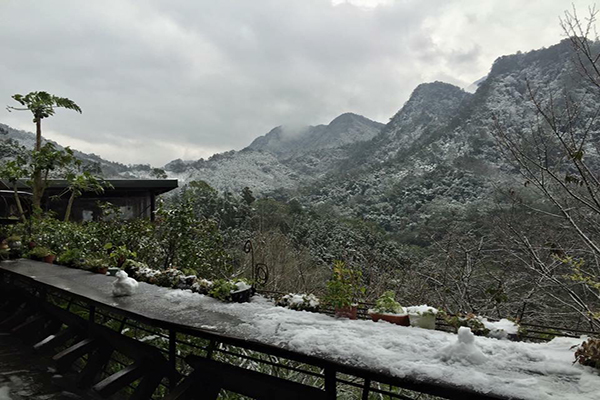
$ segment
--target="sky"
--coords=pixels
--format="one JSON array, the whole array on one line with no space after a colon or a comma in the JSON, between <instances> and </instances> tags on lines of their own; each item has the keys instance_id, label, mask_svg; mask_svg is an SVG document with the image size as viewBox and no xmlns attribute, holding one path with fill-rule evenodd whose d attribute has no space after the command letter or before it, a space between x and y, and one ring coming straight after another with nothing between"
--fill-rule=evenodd
<instances>
[{"instance_id":1,"label":"sky","mask_svg":"<svg viewBox=\"0 0 600 400\"><path fill-rule=\"evenodd\" d=\"M438 80L465 87L487 74L494 60L499 56L551 46L564 38L558 19L573 5L583 17L591 1L539 0L144 0L66 1L0 0L0 105L16 105L10 95L42 90L74 100L84 111L81 115L69 110L58 110L55 116L43 121L44 136L63 145L127 164L139 163L160 166L174 159L196 159L224 151L244 149L255 138L282 124L291 126L326 124L344 112L353 112L384 123L402 107L418 84ZM9 112L1 107L0 121L18 129L34 131L30 115L24 112Z\"/></svg>"}]
</instances>

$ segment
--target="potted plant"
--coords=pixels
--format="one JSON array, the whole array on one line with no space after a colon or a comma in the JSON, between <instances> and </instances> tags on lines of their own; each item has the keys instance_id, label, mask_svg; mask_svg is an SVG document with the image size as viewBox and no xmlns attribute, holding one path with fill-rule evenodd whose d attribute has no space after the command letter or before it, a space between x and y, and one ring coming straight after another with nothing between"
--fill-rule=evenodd
<instances>
[{"instance_id":1,"label":"potted plant","mask_svg":"<svg viewBox=\"0 0 600 400\"><path fill-rule=\"evenodd\" d=\"M243 303L244 302L249 302L251 297L253 293L253 289L251 284L247 280L243 279L237 279L231 282L235 285L235 289L231 292L231 298L233 302Z\"/></svg>"},{"instance_id":2,"label":"potted plant","mask_svg":"<svg viewBox=\"0 0 600 400\"><path fill-rule=\"evenodd\" d=\"M247 281L242 279L232 280L219 279L213 282L209 294L212 297L227 302L248 302L252 294L252 286Z\"/></svg>"},{"instance_id":3,"label":"potted plant","mask_svg":"<svg viewBox=\"0 0 600 400\"><path fill-rule=\"evenodd\" d=\"M343 261L335 261L334 264L332 278L326 283L327 289L325 298L325 302L333 307L337 317L343 317L351 319L357 319L358 300L364 293L364 288L359 284L362 277L361 272L347 267Z\"/></svg>"},{"instance_id":4,"label":"potted plant","mask_svg":"<svg viewBox=\"0 0 600 400\"><path fill-rule=\"evenodd\" d=\"M403 326L409 326L410 324L409 317L405 309L395 299L395 293L392 291L386 291L380 296L376 302L376 306L372 309L368 310L371 319L375 322L382 320L395 324Z\"/></svg>"},{"instance_id":5,"label":"potted plant","mask_svg":"<svg viewBox=\"0 0 600 400\"><path fill-rule=\"evenodd\" d=\"M43 246L36 246L35 248L31 250L30 255L30 257L36 260L44 261L44 262L52 264L54 261L56 257L52 252L51 250Z\"/></svg>"},{"instance_id":6,"label":"potted plant","mask_svg":"<svg viewBox=\"0 0 600 400\"><path fill-rule=\"evenodd\" d=\"M8 260L10 257L10 249L5 238L0 243L0 260Z\"/></svg>"},{"instance_id":7,"label":"potted plant","mask_svg":"<svg viewBox=\"0 0 600 400\"><path fill-rule=\"evenodd\" d=\"M20 258L22 253L22 246L21 237L16 235L10 235L6 240L9 250L9 255L11 259L13 259Z\"/></svg>"},{"instance_id":8,"label":"potted plant","mask_svg":"<svg viewBox=\"0 0 600 400\"><path fill-rule=\"evenodd\" d=\"M410 325L416 327L434 330L436 323L436 317L438 310L432 307L425 305L415 306L407 307L406 310L409 315Z\"/></svg>"},{"instance_id":9,"label":"potted plant","mask_svg":"<svg viewBox=\"0 0 600 400\"><path fill-rule=\"evenodd\" d=\"M125 245L115 246L111 243L107 243L104 247L105 250L109 251L109 256L112 266L115 266L120 269L127 259L133 259L137 256L135 252L130 251Z\"/></svg>"},{"instance_id":10,"label":"potted plant","mask_svg":"<svg viewBox=\"0 0 600 400\"><path fill-rule=\"evenodd\" d=\"M108 270L108 263L104 258L99 257L95 258L91 258L85 261L85 269L90 270L88 271L93 272L101 274L106 275L106 274Z\"/></svg>"},{"instance_id":11,"label":"potted plant","mask_svg":"<svg viewBox=\"0 0 600 400\"><path fill-rule=\"evenodd\" d=\"M58 257L58 263L65 266L73 268L81 268L84 263L83 251L79 249L75 248L70 248L61 253Z\"/></svg>"}]
</instances>

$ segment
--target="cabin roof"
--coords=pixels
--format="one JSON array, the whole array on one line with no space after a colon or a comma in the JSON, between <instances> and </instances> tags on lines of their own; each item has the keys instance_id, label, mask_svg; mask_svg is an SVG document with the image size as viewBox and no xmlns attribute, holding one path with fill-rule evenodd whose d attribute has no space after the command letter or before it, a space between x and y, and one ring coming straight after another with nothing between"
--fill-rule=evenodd
<instances>
[{"instance_id":1,"label":"cabin roof","mask_svg":"<svg viewBox=\"0 0 600 400\"><path fill-rule=\"evenodd\" d=\"M152 192L157 195L168 192L178 187L178 179L161 179L151 180L142 179L138 180L116 179L105 180L113 186L104 190L113 194L128 192ZM63 191L69 186L67 180L49 180L45 195L55 195ZM20 180L17 184L17 188L21 191L31 191L30 187L24 180ZM0 189L12 190L12 185L6 181L0 180Z\"/></svg>"}]
</instances>

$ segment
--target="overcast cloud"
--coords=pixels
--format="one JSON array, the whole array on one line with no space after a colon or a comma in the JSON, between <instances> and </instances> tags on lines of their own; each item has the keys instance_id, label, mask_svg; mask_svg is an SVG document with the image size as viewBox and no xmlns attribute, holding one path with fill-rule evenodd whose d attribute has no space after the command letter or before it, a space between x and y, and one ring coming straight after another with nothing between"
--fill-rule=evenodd
<instances>
[{"instance_id":1,"label":"overcast cloud","mask_svg":"<svg viewBox=\"0 0 600 400\"><path fill-rule=\"evenodd\" d=\"M161 165L175 158L193 159L232 149L241 149L277 125L324 124L344 112L354 112L384 123L402 106L418 83L440 80L463 87L484 76L497 56L549 46L563 39L558 19L572 2L561 0L424 0L351 0L286 0L54 1L0 0L0 104L11 104L11 94L42 90L73 99L83 108L83 115L63 110L44 122L44 135L60 143L119 162ZM34 130L30 115L0 110L0 121L19 129ZM576 7L584 15L590 2L574 1Z\"/></svg>"}]
</instances>

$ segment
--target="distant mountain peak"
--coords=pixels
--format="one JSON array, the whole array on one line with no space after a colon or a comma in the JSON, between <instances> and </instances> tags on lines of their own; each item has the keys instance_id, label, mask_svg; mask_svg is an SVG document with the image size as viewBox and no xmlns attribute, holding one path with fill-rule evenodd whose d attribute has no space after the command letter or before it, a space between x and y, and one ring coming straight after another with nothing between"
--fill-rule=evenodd
<instances>
[{"instance_id":1,"label":"distant mountain peak","mask_svg":"<svg viewBox=\"0 0 600 400\"><path fill-rule=\"evenodd\" d=\"M257 138L247 147L254 150L268 151L279 156L287 157L291 155L297 155L316 150L339 147L351 143L370 140L378 133L384 125L357 114L347 112L340 115L332 120L328 125L306 126L301 127L281 126L276 127L263 136Z\"/></svg>"},{"instance_id":2,"label":"distant mountain peak","mask_svg":"<svg viewBox=\"0 0 600 400\"><path fill-rule=\"evenodd\" d=\"M360 121L372 121L367 118L361 115L349 112L347 112L338 116L332 120L332 121L328 124L331 125L339 123L346 123L346 122L359 120Z\"/></svg>"}]
</instances>

